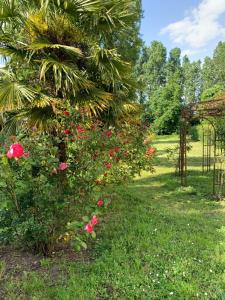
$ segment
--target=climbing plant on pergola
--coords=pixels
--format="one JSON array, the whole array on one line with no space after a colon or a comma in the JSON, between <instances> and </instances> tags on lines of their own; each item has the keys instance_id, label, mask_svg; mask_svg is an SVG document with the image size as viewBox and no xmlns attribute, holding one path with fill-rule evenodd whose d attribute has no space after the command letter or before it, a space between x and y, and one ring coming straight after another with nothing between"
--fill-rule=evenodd
<instances>
[{"instance_id":1,"label":"climbing plant on pergola","mask_svg":"<svg viewBox=\"0 0 225 300\"><path fill-rule=\"evenodd\" d=\"M213 166L213 181L212 185L213 189L213 194L218 198L224 197L225 195L225 136L221 135L218 129L215 125L216 120L221 119L225 119L225 94L219 98L207 101L195 103L192 103L182 109L181 115L180 126L180 135L179 158L178 162L179 170L179 175L181 179L181 185L186 187L187 183L187 137L190 124L194 120L202 120L207 119L210 125L210 130L208 126L206 133L203 130L203 153L202 162L203 172L209 172Z\"/></svg>"}]
</instances>

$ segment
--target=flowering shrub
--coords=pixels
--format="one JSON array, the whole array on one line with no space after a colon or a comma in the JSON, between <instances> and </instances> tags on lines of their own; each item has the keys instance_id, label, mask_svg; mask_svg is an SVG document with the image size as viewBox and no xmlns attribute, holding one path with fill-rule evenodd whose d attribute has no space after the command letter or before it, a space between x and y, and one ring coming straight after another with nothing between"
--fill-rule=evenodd
<instances>
[{"instance_id":1,"label":"flowering shrub","mask_svg":"<svg viewBox=\"0 0 225 300\"><path fill-rule=\"evenodd\" d=\"M87 247L86 241L90 236L94 239L96 235L95 228L101 222L101 217L111 200L108 194L108 187L114 184L126 183L142 170L152 171L152 158L155 153L149 145L143 142L145 138L145 129L140 126L133 127L125 126L119 130L112 128L105 128L100 122L82 121L77 112L65 111L59 118L58 126L48 133L41 133L34 130L26 132L26 138L18 136L12 145L8 142L1 146L0 177L0 190L4 196L5 205L0 212L0 237L2 241L7 242L15 241L33 249L47 254L52 251L55 244L69 242L78 250Z\"/></svg>"}]
</instances>

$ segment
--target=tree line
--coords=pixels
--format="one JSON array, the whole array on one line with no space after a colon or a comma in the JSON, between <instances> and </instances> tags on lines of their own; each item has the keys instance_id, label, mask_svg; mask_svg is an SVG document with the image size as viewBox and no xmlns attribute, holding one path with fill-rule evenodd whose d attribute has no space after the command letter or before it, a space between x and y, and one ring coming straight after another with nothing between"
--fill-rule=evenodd
<instances>
[{"instance_id":1,"label":"tree line","mask_svg":"<svg viewBox=\"0 0 225 300\"><path fill-rule=\"evenodd\" d=\"M170 51L168 56L166 47L159 41L153 41L149 47L144 46L141 50L141 52L135 68L135 72L138 79L140 88L138 92L138 101L145 106L145 117L152 123L155 130L158 134L169 134L175 132L178 127L180 111L183 106L193 102L204 101L202 100L211 99L225 90L225 42L219 42L213 54L212 58L206 57L202 63L200 60L191 62L187 55L182 57L180 48L175 48Z\"/></svg>"}]
</instances>

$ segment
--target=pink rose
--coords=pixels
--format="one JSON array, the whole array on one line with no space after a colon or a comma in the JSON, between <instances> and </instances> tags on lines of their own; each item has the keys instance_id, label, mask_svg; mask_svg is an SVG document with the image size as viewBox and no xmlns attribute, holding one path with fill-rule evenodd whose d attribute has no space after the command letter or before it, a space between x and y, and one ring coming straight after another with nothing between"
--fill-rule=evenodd
<instances>
[{"instance_id":1,"label":"pink rose","mask_svg":"<svg viewBox=\"0 0 225 300\"><path fill-rule=\"evenodd\" d=\"M68 164L64 162L61 162L59 165L59 169L62 171L66 170L68 168Z\"/></svg>"},{"instance_id":2,"label":"pink rose","mask_svg":"<svg viewBox=\"0 0 225 300\"><path fill-rule=\"evenodd\" d=\"M104 201L101 199L99 199L97 203L98 206L100 207L104 205Z\"/></svg>"},{"instance_id":3,"label":"pink rose","mask_svg":"<svg viewBox=\"0 0 225 300\"><path fill-rule=\"evenodd\" d=\"M80 134L85 133L85 129L84 129L79 125L78 124L76 131L77 129L77 133Z\"/></svg>"},{"instance_id":4,"label":"pink rose","mask_svg":"<svg viewBox=\"0 0 225 300\"><path fill-rule=\"evenodd\" d=\"M9 151L7 153L7 157L10 158L20 158L20 157L24 156L24 149L21 144L12 144L10 147Z\"/></svg>"},{"instance_id":5,"label":"pink rose","mask_svg":"<svg viewBox=\"0 0 225 300\"><path fill-rule=\"evenodd\" d=\"M92 225L88 223L88 225L87 223L84 229L85 231L91 234L93 231L93 226Z\"/></svg>"},{"instance_id":6,"label":"pink rose","mask_svg":"<svg viewBox=\"0 0 225 300\"><path fill-rule=\"evenodd\" d=\"M93 226L95 226L98 222L98 220L96 216L95 215L92 217L91 224Z\"/></svg>"}]
</instances>

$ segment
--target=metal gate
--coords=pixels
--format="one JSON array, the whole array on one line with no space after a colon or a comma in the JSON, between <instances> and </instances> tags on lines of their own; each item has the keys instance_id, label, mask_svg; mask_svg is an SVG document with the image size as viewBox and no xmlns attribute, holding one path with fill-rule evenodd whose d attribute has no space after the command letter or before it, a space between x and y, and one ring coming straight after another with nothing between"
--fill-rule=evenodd
<instances>
[{"instance_id":1,"label":"metal gate","mask_svg":"<svg viewBox=\"0 0 225 300\"><path fill-rule=\"evenodd\" d=\"M225 141L224 136L220 136L217 132L216 138L215 136L214 155L214 165L213 192L216 198L219 199L225 197Z\"/></svg>"},{"instance_id":2,"label":"metal gate","mask_svg":"<svg viewBox=\"0 0 225 300\"><path fill-rule=\"evenodd\" d=\"M214 134L214 129L210 125L205 128L203 126L203 148L202 165L202 169L203 173L211 172L213 164L214 148L215 139Z\"/></svg>"}]
</instances>

